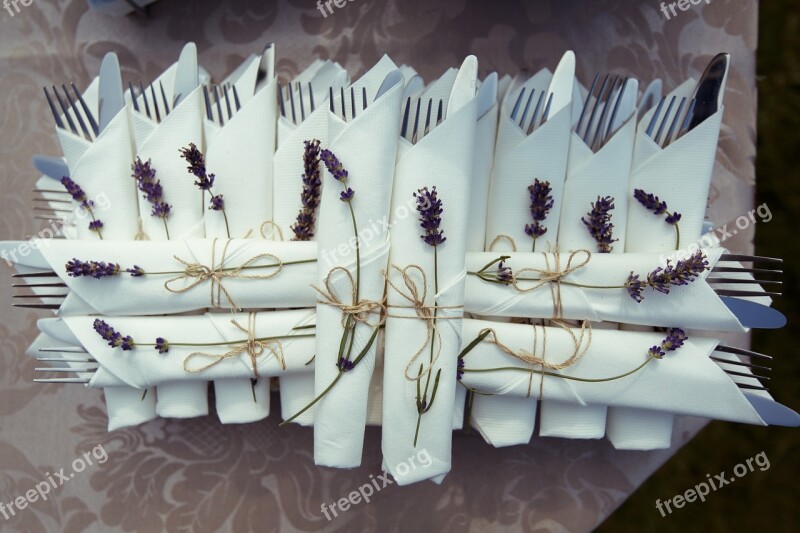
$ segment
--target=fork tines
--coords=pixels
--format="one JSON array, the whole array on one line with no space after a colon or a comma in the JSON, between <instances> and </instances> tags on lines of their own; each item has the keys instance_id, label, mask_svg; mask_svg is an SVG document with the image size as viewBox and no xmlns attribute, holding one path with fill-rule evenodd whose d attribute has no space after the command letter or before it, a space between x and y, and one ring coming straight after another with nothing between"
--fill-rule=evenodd
<instances>
[{"instance_id":1,"label":"fork tines","mask_svg":"<svg viewBox=\"0 0 800 533\"><path fill-rule=\"evenodd\" d=\"M615 132L614 126L616 122L619 109L624 96L628 77L623 78L617 75L606 74L597 91L598 82L601 74L597 73L594 78L589 90L576 126L575 133L585 141L583 142L594 151L599 151Z\"/></svg>"},{"instance_id":2,"label":"fork tines","mask_svg":"<svg viewBox=\"0 0 800 533\"><path fill-rule=\"evenodd\" d=\"M646 134L660 147L665 148L670 144L681 137L688 131L695 108L696 99L687 100L686 96L679 99L675 96L671 96L668 101L664 96L659 102L653 114L646 130ZM666 111L663 110L666 103Z\"/></svg>"},{"instance_id":3,"label":"fork tines","mask_svg":"<svg viewBox=\"0 0 800 533\"><path fill-rule=\"evenodd\" d=\"M207 119L220 125L221 127L225 125L226 116L223 112L223 102L224 108L227 113L227 120L232 119L235 113L241 109L241 105L236 87L227 83L221 88L215 84L211 86L211 92L207 86L203 86L203 95ZM216 117L213 111L216 110Z\"/></svg>"},{"instance_id":4,"label":"fork tines","mask_svg":"<svg viewBox=\"0 0 800 533\"><path fill-rule=\"evenodd\" d=\"M762 275L773 276L781 276L783 260L778 258L733 254L722 254L720 258L720 262L712 269L712 275L707 278L709 284L719 284L773 286L782 286L782 281L774 279L764 279ZM719 296L740 297L775 296L781 296L780 292L772 292L748 291L732 289L730 290L714 289ZM718 274L751 274L753 278L738 278L730 276L718 276ZM751 268L742 266L725 266L726 261L736 265L736 263L751 263L755 266ZM780 268L761 268L763 266Z\"/></svg>"},{"instance_id":5,"label":"fork tines","mask_svg":"<svg viewBox=\"0 0 800 533\"><path fill-rule=\"evenodd\" d=\"M734 358L726 357L716 357L712 355L710 358L717 363L720 367L732 380L739 388L750 390L757 390L768 391L759 381L755 381L758 385L750 383L742 383L735 381L735 378L745 378L753 380L757 380L770 381L771 377L726 368L722 365L729 365L754 369L759 369L768 372L772 371L769 366L754 364L741 361L738 357ZM771 357L763 354L729 346L719 345L714 351L725 354L732 354L738 356L744 356L771 359Z\"/></svg>"},{"instance_id":6,"label":"fork tines","mask_svg":"<svg viewBox=\"0 0 800 533\"><path fill-rule=\"evenodd\" d=\"M348 92L344 87L340 87L339 92L339 106L335 105L334 98L334 91L333 86L329 88L329 110L345 121L354 119L368 107L368 100L366 87L362 87L360 91L351 86Z\"/></svg>"},{"instance_id":7,"label":"fork tines","mask_svg":"<svg viewBox=\"0 0 800 533\"><path fill-rule=\"evenodd\" d=\"M74 83L71 85L75 94L74 100L65 84L61 84L62 95L56 86L52 84L52 96L47 87L42 87L57 128L62 129L69 129L72 133L90 141L94 140L98 132L97 124L92 114ZM92 129L87 128L87 121ZM54 102L58 102L58 109ZM77 107L80 102L81 108ZM66 127L64 121L66 119Z\"/></svg>"},{"instance_id":8,"label":"fork tines","mask_svg":"<svg viewBox=\"0 0 800 533\"><path fill-rule=\"evenodd\" d=\"M416 98L416 107L413 127L409 130L410 117L411 111L415 104L412 98L408 97L403 110L403 117L400 134L401 137L415 144L429 133L444 120L444 103L442 99L435 104L433 99L428 98L426 103L424 98ZM424 108L424 122L420 128L420 118ZM434 120L434 108L436 114Z\"/></svg>"},{"instance_id":9,"label":"fork tines","mask_svg":"<svg viewBox=\"0 0 800 533\"><path fill-rule=\"evenodd\" d=\"M140 91L138 97L141 98L146 116L152 120L154 120L158 123L162 122L162 117L166 118L171 112L169 101L164 88L163 83L159 82L159 91L157 95L156 88L152 82L146 87L140 80L139 85ZM134 89L133 85L129 83L129 90L133 104L134 110L140 112L140 107L134 93ZM159 105L159 98L161 102Z\"/></svg>"},{"instance_id":10,"label":"fork tines","mask_svg":"<svg viewBox=\"0 0 800 533\"><path fill-rule=\"evenodd\" d=\"M314 100L313 89L311 82L307 82L305 90L302 82L287 83L284 89L283 85L279 80L278 85L278 96L281 116L285 118L291 118L292 123L297 125L303 122L316 108ZM289 103L288 110L292 117L287 117L287 99ZM331 87L330 93L334 92Z\"/></svg>"}]
</instances>

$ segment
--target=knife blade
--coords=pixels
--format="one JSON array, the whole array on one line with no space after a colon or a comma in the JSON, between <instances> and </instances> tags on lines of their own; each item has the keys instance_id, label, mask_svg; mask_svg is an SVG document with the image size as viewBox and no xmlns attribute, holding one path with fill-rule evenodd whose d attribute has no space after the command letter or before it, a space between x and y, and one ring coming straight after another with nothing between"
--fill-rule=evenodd
<instances>
[{"instance_id":1,"label":"knife blade","mask_svg":"<svg viewBox=\"0 0 800 533\"><path fill-rule=\"evenodd\" d=\"M196 89L199 83L196 43L190 42L183 47L177 63L173 93L173 109L195 89Z\"/></svg>"},{"instance_id":2,"label":"knife blade","mask_svg":"<svg viewBox=\"0 0 800 533\"><path fill-rule=\"evenodd\" d=\"M33 164L37 170L47 177L58 180L65 176L70 177L69 169L66 163L63 159L56 157L40 155L34 155L32 159Z\"/></svg>"},{"instance_id":3,"label":"knife blade","mask_svg":"<svg viewBox=\"0 0 800 533\"><path fill-rule=\"evenodd\" d=\"M120 110L125 107L124 93L118 57L114 52L109 52L104 57L100 68L98 92L99 94L99 130L101 134L107 126Z\"/></svg>"},{"instance_id":4,"label":"knife blade","mask_svg":"<svg viewBox=\"0 0 800 533\"><path fill-rule=\"evenodd\" d=\"M555 70L547 90L547 96L552 95L552 102L549 109L548 118L555 115L572 102L573 94L573 85L575 82L575 77L576 59L573 51L569 50L564 53Z\"/></svg>"},{"instance_id":5,"label":"knife blade","mask_svg":"<svg viewBox=\"0 0 800 533\"><path fill-rule=\"evenodd\" d=\"M717 111L721 106L729 68L730 55L726 53L720 53L711 60L698 83L693 96L695 104L692 118L688 130L692 130Z\"/></svg>"}]
</instances>

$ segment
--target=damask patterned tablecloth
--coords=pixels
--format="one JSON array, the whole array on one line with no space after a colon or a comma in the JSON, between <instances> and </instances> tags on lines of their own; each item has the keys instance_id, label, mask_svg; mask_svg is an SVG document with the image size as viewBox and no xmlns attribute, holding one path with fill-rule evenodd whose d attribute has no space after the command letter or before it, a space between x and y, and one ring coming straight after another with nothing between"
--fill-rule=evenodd
<instances>
[{"instance_id":1,"label":"damask patterned tablecloth","mask_svg":"<svg viewBox=\"0 0 800 533\"><path fill-rule=\"evenodd\" d=\"M653 452L616 452L608 442L534 438L530 445L494 450L475 434L454 436L453 469L442 484L424 483L402 488L390 485L328 522L319 509L323 502L330 504L381 474L380 428L367 429L362 467L346 471L314 466L312 430L299 427L278 428L277 396L269 419L259 424L222 426L214 415L192 420L160 419L139 427L108 433L101 392L74 385L33 384L35 362L23 354L36 332L37 313L11 308L10 269L5 269L0 296L0 502L8 503L100 443L109 460L90 466L48 495L0 522L0 529L31 531L214 531L396 531L587 530L598 524L706 423L702 419L678 418L671 449ZM397 64L410 63L429 81L470 54L478 55L482 72L511 73L555 66L564 49L576 50L580 79L589 81L596 71L612 71L648 81L661 76L667 90L702 71L709 58L719 51L731 52L733 61L709 209L717 224L731 222L753 206L756 102L755 71L757 1L713 0L666 18L655 1L504 1L350 0L324 18L313 0L236 0L231 2L160 0L151 6L151 17L108 18L88 10L85 0L36 0L14 13L0 10L0 239L17 239L37 233L45 223L33 219L31 192L36 175L29 161L32 154L58 154L58 147L41 86L75 80L82 87L98 70L102 56L112 49L119 54L125 80L149 80L176 59L184 41L196 41L201 62L218 80L267 41L277 42L279 74L287 79L318 57L336 60L357 76L387 52ZM736 252L751 251L752 228L725 242Z\"/></svg>"}]
</instances>

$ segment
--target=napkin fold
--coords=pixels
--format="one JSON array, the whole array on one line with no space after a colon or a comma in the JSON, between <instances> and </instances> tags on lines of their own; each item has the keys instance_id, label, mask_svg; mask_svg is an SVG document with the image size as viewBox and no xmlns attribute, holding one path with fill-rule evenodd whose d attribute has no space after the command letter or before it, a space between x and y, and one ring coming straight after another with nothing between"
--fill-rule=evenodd
<instances>
[{"instance_id":1,"label":"napkin fold","mask_svg":"<svg viewBox=\"0 0 800 533\"><path fill-rule=\"evenodd\" d=\"M182 241L52 241L38 251L69 289L69 294L58 313L64 315L85 312L85 303L96 313L109 316L177 313L200 310L209 307L255 309L312 306L316 300L314 291L316 243L277 242L261 240L221 240L202 239ZM103 261L120 264L121 270L119 275L98 279L87 277L72 277L67 274L66 263L74 258L84 261ZM140 266L146 274L132 277L124 269Z\"/></svg>"},{"instance_id":2,"label":"napkin fold","mask_svg":"<svg viewBox=\"0 0 800 533\"><path fill-rule=\"evenodd\" d=\"M504 264L517 274L521 269L535 269L522 273L524 278L537 278L543 273L565 272L568 268L572 270L561 277L561 283L544 283L532 290L522 292L535 286L537 282L519 280L520 291L509 285L482 281L475 273L500 256L497 252L467 253L466 311L486 316L516 316L536 318L553 318L557 313L563 319L617 322L652 326L706 329L720 331L744 331L742 324L717 295L707 281L709 270L704 271L695 281L685 286L673 287L667 295L648 288L643 289L644 300L638 304L623 286L632 270L644 278L662 264L660 256L654 253L594 254L590 256L585 252L553 254L510 253ZM724 251L720 248L704 249L710 270L714 268ZM555 313L553 294L556 288L561 310ZM613 288L587 288L572 284L595 286Z\"/></svg>"},{"instance_id":3,"label":"napkin fold","mask_svg":"<svg viewBox=\"0 0 800 533\"><path fill-rule=\"evenodd\" d=\"M463 384L483 392L533 398L543 397L579 405L600 405L643 408L668 413L703 417L759 425L766 425L736 384L709 356L719 344L719 339L690 337L681 348L667 354L664 358L651 360L640 369L622 378L599 382L588 382L547 375L542 379L536 368L504 351L488 337L464 356ZM664 333L599 330L584 338L580 346L586 351L573 364L553 373L580 379L605 379L633 371L648 360L648 348L663 342ZM537 326L537 348L532 350L533 326L528 325L465 320L463 330L465 342L475 339L485 328L491 328L505 348L517 354L532 353L551 362L565 362L576 350L575 336L580 338L580 330ZM473 370L503 368L498 371L474 372ZM546 349L541 348L546 335Z\"/></svg>"},{"instance_id":4,"label":"napkin fold","mask_svg":"<svg viewBox=\"0 0 800 533\"><path fill-rule=\"evenodd\" d=\"M323 171L322 199L318 219L318 267L316 285L324 288L328 279L330 293L350 305L355 287L344 271L359 279L356 301L381 302L384 294L384 271L389 251L388 229L380 222L388 220L398 136L400 99L403 87L402 77L391 60L386 55L352 87L357 96L365 87L369 98L374 98L386 78L391 76L392 85L348 123L332 113L328 114L329 148L350 174L345 186L356 192L350 204L340 201L340 194L344 189L327 171ZM314 458L317 465L351 468L360 465L367 408L367 397L377 347L373 342L357 366L340 374L337 358L346 320L338 306L320 302L317 306L317 346L315 364L315 393L320 394L341 374L341 380L326 393L316 405L314 416ZM351 361L366 348L373 333L377 317L371 313L365 322L355 321L352 343ZM359 227L358 239L354 236L353 223Z\"/></svg>"},{"instance_id":5,"label":"napkin fold","mask_svg":"<svg viewBox=\"0 0 800 533\"><path fill-rule=\"evenodd\" d=\"M451 105L465 89L464 85L475 87L477 62L472 56L466 59L457 76L448 99L448 117L414 145L402 138L399 145L392 202L392 249L388 274L386 336L384 363L384 399L382 439L383 463L400 486L428 479L440 482L451 468L452 429L456 379L456 359L461 346L467 224L470 214L470 198L477 113L477 98L473 89L471 98L455 109ZM442 206L441 225L446 241L434 247L420 238L424 231L419 227L422 216L411 207L425 199L415 197L425 188L434 188ZM421 450L425 450L432 460L426 468L408 469L405 461ZM427 318L432 309L436 319Z\"/></svg>"}]
</instances>

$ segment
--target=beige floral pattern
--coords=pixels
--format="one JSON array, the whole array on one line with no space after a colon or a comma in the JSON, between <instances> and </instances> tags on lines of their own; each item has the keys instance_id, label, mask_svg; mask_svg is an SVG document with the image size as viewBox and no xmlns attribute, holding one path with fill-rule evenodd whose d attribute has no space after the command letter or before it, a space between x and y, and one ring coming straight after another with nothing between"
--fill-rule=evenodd
<instances>
[{"instance_id":1,"label":"beige floral pattern","mask_svg":"<svg viewBox=\"0 0 800 533\"><path fill-rule=\"evenodd\" d=\"M423 531L585 531L597 525L704 424L698 419L678 419L672 449L648 453L615 451L608 442L535 438L529 446L493 450L474 433L454 435L453 470L441 485L426 483L404 488L391 485L329 522L320 511L320 504L334 502L381 473L380 432L376 427L367 430L362 467L347 472L314 466L312 431L297 427L278 429L276 396L271 419L257 424L224 426L213 416L190 420L157 420L136 428L108 433L101 393L76 386L33 386L34 362L23 353L36 334L35 314L12 310L9 277L0 287L0 501L9 502L45 476L101 442L110 458L5 522L0 515L0 529L27 531ZM58 153L50 116L40 92L42 85L73 81L84 86L97 71L103 54L111 49L119 53L126 82L152 79L177 56L185 40L197 42L202 64L218 79L269 41L277 42L279 76L288 79L316 57L336 59L357 76L387 52L398 63L412 64L428 81L473 52L481 60L481 72L515 73L520 69L553 68L565 48L577 51L579 76L585 83L597 71L612 70L647 81L659 75L667 88L698 74L716 51L732 52L733 64L711 200L711 213L719 224L732 220L753 206L756 94L754 82L757 3L722 0L692 8L667 22L658 10L658 2L523 0L492 2L404 0L353 0L324 18L311 0L158 1L150 7L151 17L108 18L87 10L85 0L38 0L13 17L0 9L0 99L0 239L20 239L39 231L45 222L33 220L30 194L35 176L29 156ZM751 232L735 241L737 252L750 250Z\"/></svg>"}]
</instances>

